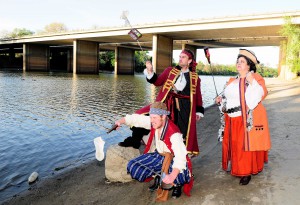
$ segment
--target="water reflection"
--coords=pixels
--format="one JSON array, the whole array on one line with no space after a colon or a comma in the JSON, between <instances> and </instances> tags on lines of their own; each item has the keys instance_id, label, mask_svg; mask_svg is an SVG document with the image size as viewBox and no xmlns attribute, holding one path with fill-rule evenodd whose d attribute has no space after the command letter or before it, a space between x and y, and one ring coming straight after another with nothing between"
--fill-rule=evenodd
<instances>
[{"instance_id":1,"label":"water reflection","mask_svg":"<svg viewBox=\"0 0 300 205\"><path fill-rule=\"evenodd\" d=\"M72 79L72 90L71 94L70 109L72 114L76 109L77 107L77 101L76 97L77 91L78 90L77 87L78 86L77 83L77 74L74 73Z\"/></svg>"}]
</instances>

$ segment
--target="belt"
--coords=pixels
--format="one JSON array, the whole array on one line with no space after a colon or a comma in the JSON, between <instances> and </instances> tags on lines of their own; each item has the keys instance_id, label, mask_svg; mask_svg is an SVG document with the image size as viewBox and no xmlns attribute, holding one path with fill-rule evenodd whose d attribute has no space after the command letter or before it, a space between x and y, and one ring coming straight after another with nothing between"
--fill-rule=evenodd
<instances>
[{"instance_id":1,"label":"belt","mask_svg":"<svg viewBox=\"0 0 300 205\"><path fill-rule=\"evenodd\" d=\"M226 110L226 114L227 112L228 114L236 112L241 111L241 106L237 106L237 107L230 108Z\"/></svg>"},{"instance_id":2,"label":"belt","mask_svg":"<svg viewBox=\"0 0 300 205\"><path fill-rule=\"evenodd\" d=\"M169 96L170 96L181 99L189 99L190 97L191 96L180 94L181 93L169 92Z\"/></svg>"}]
</instances>

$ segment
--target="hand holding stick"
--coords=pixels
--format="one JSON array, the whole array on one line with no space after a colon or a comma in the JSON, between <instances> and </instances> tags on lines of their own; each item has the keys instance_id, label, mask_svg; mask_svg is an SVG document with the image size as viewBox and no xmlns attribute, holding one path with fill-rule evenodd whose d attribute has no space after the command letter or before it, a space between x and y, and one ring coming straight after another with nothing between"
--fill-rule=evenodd
<instances>
[{"instance_id":1,"label":"hand holding stick","mask_svg":"<svg viewBox=\"0 0 300 205\"><path fill-rule=\"evenodd\" d=\"M217 96L215 99L215 103L219 106L220 104L221 106L222 98L221 96Z\"/></svg>"},{"instance_id":2,"label":"hand holding stick","mask_svg":"<svg viewBox=\"0 0 300 205\"><path fill-rule=\"evenodd\" d=\"M251 85L254 78L253 75L254 71L249 71L251 72L248 72L246 76L246 79Z\"/></svg>"},{"instance_id":3,"label":"hand holding stick","mask_svg":"<svg viewBox=\"0 0 300 205\"><path fill-rule=\"evenodd\" d=\"M115 125L111 125L113 126L107 131L107 135L108 134L113 131L117 129L118 125L114 124Z\"/></svg>"},{"instance_id":4,"label":"hand holding stick","mask_svg":"<svg viewBox=\"0 0 300 205\"><path fill-rule=\"evenodd\" d=\"M153 68L152 64L150 60L147 60L145 63L147 71L147 72L149 75L153 73Z\"/></svg>"},{"instance_id":5,"label":"hand holding stick","mask_svg":"<svg viewBox=\"0 0 300 205\"><path fill-rule=\"evenodd\" d=\"M107 134L108 134L114 130L118 129L122 124L125 124L125 118L124 117L120 119L114 122L116 123L113 125L112 126L107 132Z\"/></svg>"}]
</instances>

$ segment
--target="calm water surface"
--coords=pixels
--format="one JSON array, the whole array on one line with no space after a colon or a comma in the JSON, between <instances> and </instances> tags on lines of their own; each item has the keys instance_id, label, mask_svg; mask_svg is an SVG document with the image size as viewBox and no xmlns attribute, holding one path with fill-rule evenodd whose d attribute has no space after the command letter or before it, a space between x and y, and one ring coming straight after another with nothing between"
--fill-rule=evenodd
<instances>
[{"instance_id":1,"label":"calm water surface","mask_svg":"<svg viewBox=\"0 0 300 205\"><path fill-rule=\"evenodd\" d=\"M79 165L94 159L95 150L93 142L94 137L102 136L105 142L105 151L109 145L117 143L130 135L130 131L126 126L117 131L106 134L107 129L119 118L140 108L154 101L158 90L149 84L142 75L128 76L116 76L112 74L88 75L79 75L63 73L37 73L0 71L0 116L1 121L0 126L0 202L20 192L30 188L27 181L30 174L34 171L39 172L39 179L47 178L67 168ZM215 93L212 76L201 76L202 91L205 108L214 102ZM228 77L215 77L216 86L220 93Z\"/></svg>"}]
</instances>

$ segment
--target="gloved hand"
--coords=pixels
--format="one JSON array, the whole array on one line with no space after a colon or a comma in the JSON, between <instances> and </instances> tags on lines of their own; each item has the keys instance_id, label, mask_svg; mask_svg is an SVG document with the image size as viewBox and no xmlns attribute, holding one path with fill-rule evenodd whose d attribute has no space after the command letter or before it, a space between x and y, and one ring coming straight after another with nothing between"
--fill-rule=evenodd
<instances>
[{"instance_id":1,"label":"gloved hand","mask_svg":"<svg viewBox=\"0 0 300 205\"><path fill-rule=\"evenodd\" d=\"M164 183L168 184L172 184L180 172L179 169L175 168L174 168L171 173L165 176L162 180Z\"/></svg>"}]
</instances>

